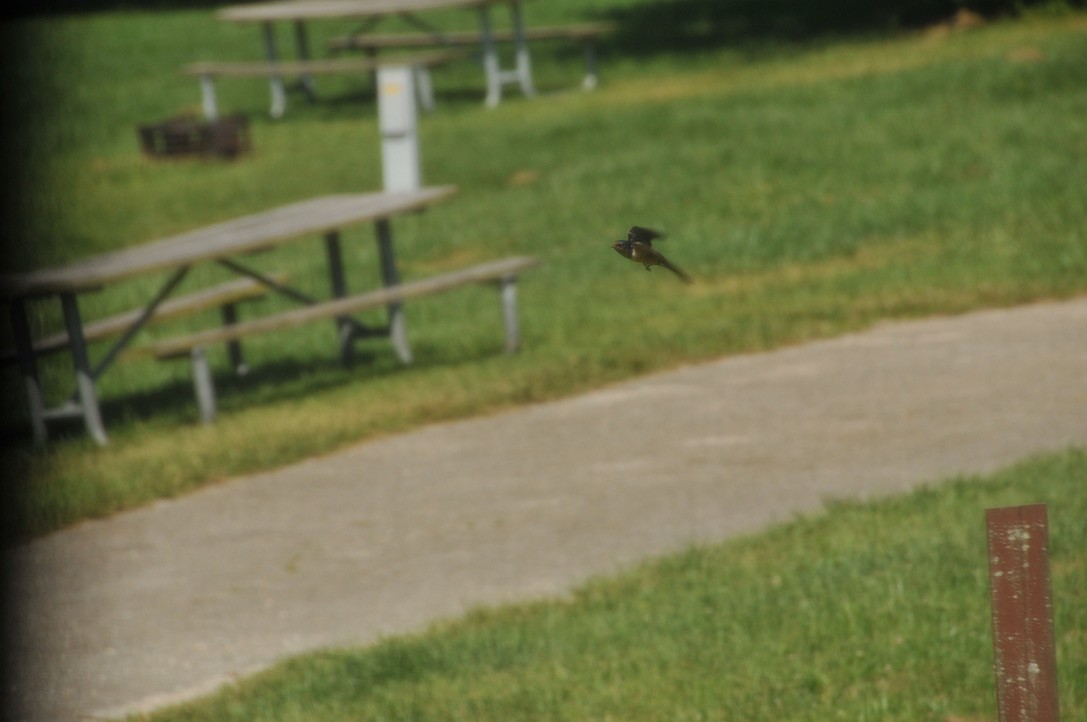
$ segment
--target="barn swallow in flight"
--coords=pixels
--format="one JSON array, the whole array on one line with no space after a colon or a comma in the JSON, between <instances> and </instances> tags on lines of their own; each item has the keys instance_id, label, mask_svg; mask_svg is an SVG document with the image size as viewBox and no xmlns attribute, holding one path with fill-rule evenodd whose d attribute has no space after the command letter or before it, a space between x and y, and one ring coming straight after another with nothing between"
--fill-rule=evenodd
<instances>
[{"instance_id":1,"label":"barn swallow in flight","mask_svg":"<svg viewBox=\"0 0 1087 722\"><path fill-rule=\"evenodd\" d=\"M618 240L612 244L612 248L624 257L644 265L646 270L651 271L650 266L657 265L664 267L678 275L682 280L689 284L693 282L690 276L667 260L663 255L652 246L652 240L664 237L661 233L647 228L632 226L628 231L628 237L626 241Z\"/></svg>"}]
</instances>

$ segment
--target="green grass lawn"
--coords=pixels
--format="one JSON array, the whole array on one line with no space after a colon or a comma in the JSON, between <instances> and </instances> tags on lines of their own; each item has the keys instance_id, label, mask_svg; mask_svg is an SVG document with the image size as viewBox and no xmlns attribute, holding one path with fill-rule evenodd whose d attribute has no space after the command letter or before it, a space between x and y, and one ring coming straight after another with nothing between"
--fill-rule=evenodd
<instances>
[{"instance_id":1,"label":"green grass lawn","mask_svg":"<svg viewBox=\"0 0 1087 722\"><path fill-rule=\"evenodd\" d=\"M615 578L599 579L560 599L481 610L414 636L396 637L364 649L331 650L294 658L209 698L140 719L167 722L214 720L317 722L351 720L632 720L903 721L991 720L996 718L984 508L1042 502L1049 506L1051 568L1062 720L1087 719L1087 494L1087 452L1081 449L1034 459L989 477L955 479L914 493L867 504L839 501L822 514L796 520L758 535L653 561Z\"/></svg>"},{"instance_id":2,"label":"green grass lawn","mask_svg":"<svg viewBox=\"0 0 1087 722\"><path fill-rule=\"evenodd\" d=\"M408 280L507 254L534 254L545 262L520 284L524 350L516 357L502 357L500 317L491 289L472 289L409 304L407 320L418 363L401 368L387 344L362 344L370 361L347 370L338 367L332 323L255 338L245 348L254 373L241 381L230 376L222 348L213 351L222 414L212 429L199 426L187 364L132 361L104 377L100 387L111 445L97 449L76 426L58 429L44 451L28 445L20 381L10 368L4 374L5 465L21 483L6 512L19 534L37 534L247 471L266 468L416 425L567 395L647 371L858 330L876 322L1073 296L1087 291L1087 13L1039 12L968 31L805 33L751 19L751 34L708 22L687 27L660 24L649 0L617 0L586 7L572 1L528 5L529 20L540 23L611 17L621 23L618 36L601 47L601 87L580 93L581 55L562 45L540 47L534 59L542 97L483 109L481 73L469 63L436 73L438 111L420 121L426 183L458 185L458 196L426 213L393 222L402 274ZM135 125L199 107L198 86L177 69L191 60L254 58L260 51L256 29L218 24L209 10L105 13L31 20L9 25L27 44L28 59L2 67L9 83L36 91L12 94L17 126L14 246L3 260L8 270L58 263L320 194L372 190L381 186L376 115L362 79L320 79L325 101L311 106L295 96L283 121L267 119L267 88L261 81L222 81L220 107L250 114L254 151L235 162L155 161L139 154ZM646 273L607 247L633 224L662 228L669 257L696 277L689 288L663 272ZM328 291L317 238L251 260L262 269L290 271L299 285L318 295ZM81 299L87 317L130 309L163 280L147 277ZM352 289L366 288L377 278L371 228L344 233ZM71 368L58 357L43 364L42 375L59 402L71 387ZM150 338L217 323L212 314L153 329ZM35 304L35 324L47 331L60 323L55 304ZM214 270L196 270L185 288L219 279ZM267 299L250 314L284 307ZM316 32L315 45L346 26Z\"/></svg>"}]
</instances>

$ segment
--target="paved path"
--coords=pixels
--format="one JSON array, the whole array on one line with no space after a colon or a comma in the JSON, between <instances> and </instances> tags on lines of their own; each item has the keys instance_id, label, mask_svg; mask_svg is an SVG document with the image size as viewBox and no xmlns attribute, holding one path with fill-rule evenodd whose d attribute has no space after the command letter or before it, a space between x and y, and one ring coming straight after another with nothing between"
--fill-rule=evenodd
<instances>
[{"instance_id":1,"label":"paved path","mask_svg":"<svg viewBox=\"0 0 1087 722\"><path fill-rule=\"evenodd\" d=\"M1087 443L1087 297L1071 301L879 327L871 332L662 373L576 397L468 421L437 425L203 490L189 496L63 531L14 550L14 563L27 571L15 589L26 603L16 640L20 691L31 699L24 718L62 722L144 709L205 691L288 655L324 646L364 644L482 604L559 593L592 575L615 571L641 558L749 531L818 507L827 496L885 494L960 472L986 472L1038 451Z\"/></svg>"}]
</instances>

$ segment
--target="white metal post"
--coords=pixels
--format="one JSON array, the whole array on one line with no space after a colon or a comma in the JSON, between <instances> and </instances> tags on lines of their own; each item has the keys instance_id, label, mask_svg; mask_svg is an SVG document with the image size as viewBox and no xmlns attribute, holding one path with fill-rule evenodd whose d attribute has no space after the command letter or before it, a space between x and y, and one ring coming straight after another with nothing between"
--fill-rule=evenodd
<instances>
[{"instance_id":1,"label":"white metal post","mask_svg":"<svg viewBox=\"0 0 1087 722\"><path fill-rule=\"evenodd\" d=\"M413 70L410 66L389 66L379 68L377 75L378 82L379 122L382 148L383 182L386 191L418 190L421 186L420 155L417 128L417 113L415 97Z\"/></svg>"}]
</instances>

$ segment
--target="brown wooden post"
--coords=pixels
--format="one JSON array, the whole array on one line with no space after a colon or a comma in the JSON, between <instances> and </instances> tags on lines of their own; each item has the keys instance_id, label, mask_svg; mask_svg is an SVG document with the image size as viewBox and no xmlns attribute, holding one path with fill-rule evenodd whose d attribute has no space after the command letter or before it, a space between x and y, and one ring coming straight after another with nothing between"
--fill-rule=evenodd
<instances>
[{"instance_id":1,"label":"brown wooden post","mask_svg":"<svg viewBox=\"0 0 1087 722\"><path fill-rule=\"evenodd\" d=\"M999 722L1059 722L1056 664L1048 555L1048 529L1046 504L986 509L997 707Z\"/></svg>"}]
</instances>

